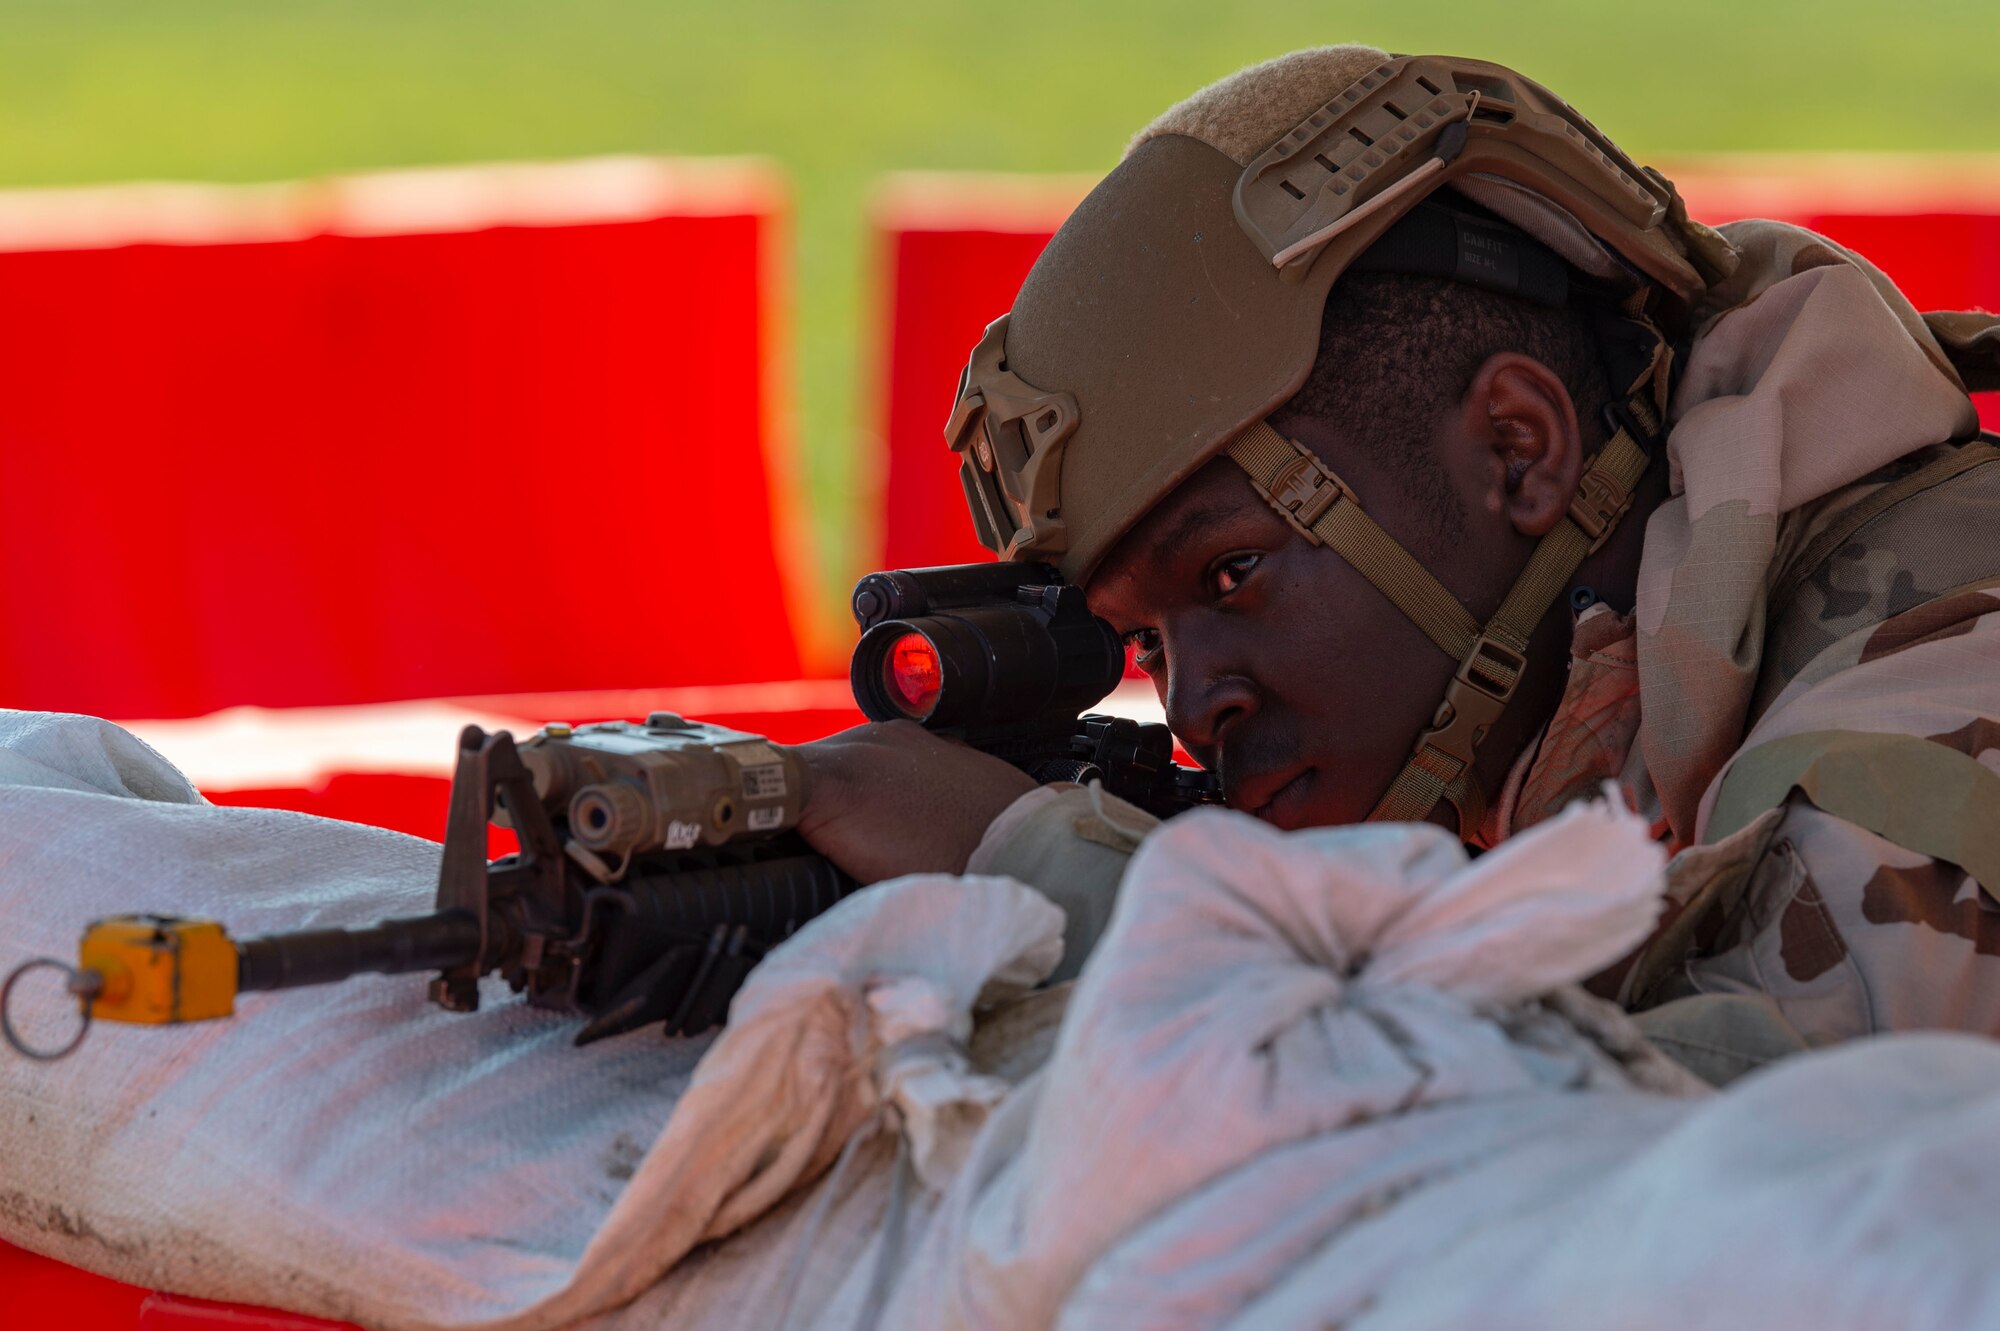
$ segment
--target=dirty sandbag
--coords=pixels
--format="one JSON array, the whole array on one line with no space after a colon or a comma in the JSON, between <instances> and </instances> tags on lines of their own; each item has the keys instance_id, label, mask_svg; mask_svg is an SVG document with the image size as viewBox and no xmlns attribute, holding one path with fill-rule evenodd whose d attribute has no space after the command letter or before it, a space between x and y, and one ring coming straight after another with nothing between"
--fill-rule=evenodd
<instances>
[{"instance_id":1,"label":"dirty sandbag","mask_svg":"<svg viewBox=\"0 0 2000 1331\"><path fill-rule=\"evenodd\" d=\"M1474 862L1441 828L1385 824L1284 834L1238 813L1198 812L1173 821L1149 838L1131 865L1111 927L1081 977L1050 1065L997 1110L947 1197L884 1322L895 1327L1049 1327L1091 1266L1125 1235L1177 1201L1283 1145L1454 1104L1595 1086L1695 1094L1700 1085L1645 1045L1617 1013L1604 1013L1570 990L1570 1004L1596 1014L1580 1025L1541 1001L1628 952L1648 933L1658 909L1662 855L1639 818L1604 803L1581 805ZM1263 1242L1240 1218L1278 1214L1252 1200L1233 1223L1249 1245Z\"/></svg>"}]
</instances>

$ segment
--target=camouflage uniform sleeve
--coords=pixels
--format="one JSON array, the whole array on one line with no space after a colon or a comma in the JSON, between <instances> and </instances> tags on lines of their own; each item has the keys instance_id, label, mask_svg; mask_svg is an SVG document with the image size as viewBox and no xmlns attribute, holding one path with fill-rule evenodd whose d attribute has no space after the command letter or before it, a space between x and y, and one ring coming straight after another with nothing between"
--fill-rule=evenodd
<instances>
[{"instance_id":1,"label":"camouflage uniform sleeve","mask_svg":"<svg viewBox=\"0 0 2000 1331\"><path fill-rule=\"evenodd\" d=\"M2000 751L2000 596L1945 619L1936 603L1887 622L1867 638L1857 662L1780 698L1712 794L1704 853L1747 835L1758 849L1716 900L1670 980L1651 994L1651 1003L1697 995L1765 996L1774 1025L1745 1010L1734 1015L1759 1027L1740 1043L1753 1054L1791 1036L1813 1047L1875 1032L1938 1029L2000 1034ZM1759 747L1818 756L1775 768L1733 821L1757 820L1730 836L1731 782L1751 766ZM1696 1013L1669 1014L1666 1003L1651 1021L1683 1034ZM1723 1028L1712 1025L1695 1038L1712 1044ZM1921 613L1926 634L1907 631Z\"/></svg>"},{"instance_id":2,"label":"camouflage uniform sleeve","mask_svg":"<svg viewBox=\"0 0 2000 1331\"><path fill-rule=\"evenodd\" d=\"M1689 960L1684 976L1689 990L1706 994L1766 995L1805 1045L1818 1046L1874 1032L1947 1028L2000 1035L2000 912L1967 871L1945 860L1921 854L1814 806L1801 794L1793 794L1736 908L1718 922L1714 948Z\"/></svg>"},{"instance_id":3,"label":"camouflage uniform sleeve","mask_svg":"<svg viewBox=\"0 0 2000 1331\"><path fill-rule=\"evenodd\" d=\"M1141 839L1159 823L1154 817L1099 790L1061 783L1037 788L1020 798L996 819L969 860L966 872L1010 876L1041 891L1065 911L1064 956L1051 981L1073 979L1107 926L1126 866Z\"/></svg>"}]
</instances>

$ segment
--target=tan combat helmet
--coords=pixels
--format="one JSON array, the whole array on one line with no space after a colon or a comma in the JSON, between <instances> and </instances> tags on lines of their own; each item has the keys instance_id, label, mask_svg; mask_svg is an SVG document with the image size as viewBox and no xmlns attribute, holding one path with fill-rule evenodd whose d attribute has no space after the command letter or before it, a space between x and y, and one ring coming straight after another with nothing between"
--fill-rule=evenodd
<instances>
[{"instance_id":1,"label":"tan combat helmet","mask_svg":"<svg viewBox=\"0 0 2000 1331\"><path fill-rule=\"evenodd\" d=\"M1483 816L1483 794L1472 779L1472 754L1520 681L1528 638L1585 555L1604 541L1627 507L1664 409L1670 356L1660 328L1679 329L1705 289L1734 267L1735 254L1717 234L1689 221L1670 183L1638 165L1551 92L1503 67L1481 61L1338 47L1299 52L1240 72L1174 107L1135 139L1123 162L1079 205L1030 272L1011 312L990 326L968 365L947 431L981 541L1004 558L1048 561L1079 582L1148 510L1217 454L1228 452L1258 491L1305 536L1342 554L1460 665L1432 724L1371 818L1420 819L1448 799L1468 835ZM1612 296L1651 349L1621 383L1611 439L1594 457L1567 520L1544 540L1494 618L1481 624L1364 512L1354 493L1315 456L1264 422L1303 385L1316 359L1324 303L1335 279L1423 201L1444 186L1518 228Z\"/></svg>"}]
</instances>

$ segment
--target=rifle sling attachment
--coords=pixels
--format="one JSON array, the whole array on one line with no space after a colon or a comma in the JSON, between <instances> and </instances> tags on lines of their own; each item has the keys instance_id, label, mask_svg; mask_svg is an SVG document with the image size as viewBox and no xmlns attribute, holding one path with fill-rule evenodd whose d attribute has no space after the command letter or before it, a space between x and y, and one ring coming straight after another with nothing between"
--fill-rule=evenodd
<instances>
[{"instance_id":1,"label":"rifle sling attachment","mask_svg":"<svg viewBox=\"0 0 2000 1331\"><path fill-rule=\"evenodd\" d=\"M1442 798L1456 809L1461 839L1474 833L1485 816L1485 794L1472 775L1477 747L1499 717L1525 672L1527 641L1584 558L1605 544L1630 505L1649 456L1626 422L1628 415L1640 430L1653 431L1657 417L1637 395L1618 413L1609 414L1617 428L1582 477L1565 519L1543 538L1494 616L1483 627L1441 583L1368 515L1352 489L1307 449L1260 420L1238 435L1224 450L1247 474L1257 493L1309 541L1339 553L1459 666L1429 727L1418 738L1410 758L1370 816L1370 821L1408 821L1426 818Z\"/></svg>"}]
</instances>

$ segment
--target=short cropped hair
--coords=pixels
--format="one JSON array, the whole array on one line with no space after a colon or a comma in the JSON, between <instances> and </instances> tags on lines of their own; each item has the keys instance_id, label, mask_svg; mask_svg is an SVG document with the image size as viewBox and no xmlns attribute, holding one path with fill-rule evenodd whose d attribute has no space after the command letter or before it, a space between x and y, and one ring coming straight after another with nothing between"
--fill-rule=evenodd
<instances>
[{"instance_id":1,"label":"short cropped hair","mask_svg":"<svg viewBox=\"0 0 2000 1331\"><path fill-rule=\"evenodd\" d=\"M1467 516L1441 460L1427 444L1437 421L1460 402L1478 368L1492 355L1513 350L1541 362L1558 376L1571 394L1586 450L1594 450L1605 436L1599 418L1611 394L1591 319L1577 308L1554 308L1447 279L1378 272L1350 272L1335 282L1327 299L1316 361L1303 387L1272 416L1280 429L1286 417L1306 416L1360 446L1388 451L1394 472L1435 519L1428 536L1447 543L1463 534Z\"/></svg>"}]
</instances>

